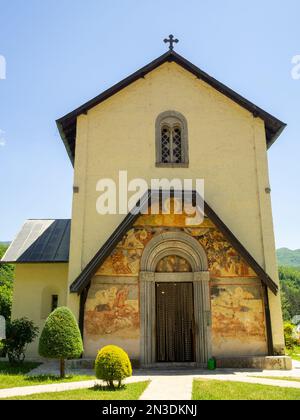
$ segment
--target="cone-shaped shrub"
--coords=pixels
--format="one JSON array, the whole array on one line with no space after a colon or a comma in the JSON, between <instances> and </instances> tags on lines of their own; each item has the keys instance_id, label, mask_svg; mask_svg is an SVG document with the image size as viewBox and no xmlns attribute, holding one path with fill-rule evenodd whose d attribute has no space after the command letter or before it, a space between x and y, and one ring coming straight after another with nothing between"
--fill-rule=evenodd
<instances>
[{"instance_id":1,"label":"cone-shaped shrub","mask_svg":"<svg viewBox=\"0 0 300 420\"><path fill-rule=\"evenodd\" d=\"M46 322L39 341L39 354L43 357L53 359L59 359L60 361L61 378L65 376L65 359L72 359L79 358L83 351L83 345L79 327L73 314L67 307L60 307L50 314Z\"/></svg>"},{"instance_id":2,"label":"cone-shaped shrub","mask_svg":"<svg viewBox=\"0 0 300 420\"><path fill-rule=\"evenodd\" d=\"M118 381L119 387L121 386L122 380L128 377L132 376L132 368L130 360L127 354L124 350L119 347L112 345L102 348L99 352L95 362L96 378L106 381L110 387L114 388L114 381Z\"/></svg>"}]
</instances>

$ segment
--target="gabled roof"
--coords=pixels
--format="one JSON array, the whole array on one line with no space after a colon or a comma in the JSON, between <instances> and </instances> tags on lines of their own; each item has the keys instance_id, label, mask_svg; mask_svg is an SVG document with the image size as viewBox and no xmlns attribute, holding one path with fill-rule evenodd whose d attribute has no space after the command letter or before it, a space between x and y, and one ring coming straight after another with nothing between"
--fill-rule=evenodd
<instances>
[{"instance_id":1,"label":"gabled roof","mask_svg":"<svg viewBox=\"0 0 300 420\"><path fill-rule=\"evenodd\" d=\"M203 71L174 51L169 51L158 58L102 93L98 96L61 118L57 120L57 125L61 136L72 163L74 163L76 143L76 121L78 116L82 114L87 113L90 109L99 104L139 79L144 77L150 72L167 62L174 62L193 74L198 78L202 80L255 115L256 117L260 117L265 123L267 143L268 148L272 145L287 125L281 121L257 106L238 94Z\"/></svg>"},{"instance_id":2,"label":"gabled roof","mask_svg":"<svg viewBox=\"0 0 300 420\"><path fill-rule=\"evenodd\" d=\"M128 230L130 230L138 218L141 214L141 209L146 208L154 199L160 199L160 195L163 192L151 191L149 190L137 204L135 208L129 213L107 241L99 250L72 284L71 283L70 290L71 292L80 294L88 285L99 268L109 256L124 236ZM278 292L278 286L270 277L251 255L231 231L206 202L204 202L204 210L205 214L216 226L232 246L241 256L245 261L253 270L265 285L276 295ZM191 194L191 199L196 203L196 198L203 201L194 190ZM173 194L183 194L178 192L173 192Z\"/></svg>"},{"instance_id":3,"label":"gabled roof","mask_svg":"<svg viewBox=\"0 0 300 420\"><path fill-rule=\"evenodd\" d=\"M1 263L50 263L69 262L70 232L71 220L27 220L15 239L11 244L1 261Z\"/></svg>"}]
</instances>

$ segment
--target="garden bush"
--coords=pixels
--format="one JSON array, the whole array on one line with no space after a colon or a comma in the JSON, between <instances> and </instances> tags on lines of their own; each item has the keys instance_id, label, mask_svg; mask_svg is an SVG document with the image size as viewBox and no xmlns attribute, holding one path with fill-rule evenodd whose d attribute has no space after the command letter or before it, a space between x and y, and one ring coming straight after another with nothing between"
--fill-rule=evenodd
<instances>
[{"instance_id":1,"label":"garden bush","mask_svg":"<svg viewBox=\"0 0 300 420\"><path fill-rule=\"evenodd\" d=\"M124 350L119 347L112 345L104 347L100 350L96 359L95 365L96 377L101 380L103 380L112 388L114 388L114 381L118 381L118 387L120 388L122 384L122 380L128 377L132 376L132 368L130 360L127 354Z\"/></svg>"},{"instance_id":2,"label":"garden bush","mask_svg":"<svg viewBox=\"0 0 300 420\"><path fill-rule=\"evenodd\" d=\"M83 345L80 331L76 320L72 312L67 307L60 307L50 314L46 322L39 341L39 352L40 356L47 358L60 360L60 375L63 379L65 376L65 359L75 359L80 357L83 352Z\"/></svg>"},{"instance_id":3,"label":"garden bush","mask_svg":"<svg viewBox=\"0 0 300 420\"><path fill-rule=\"evenodd\" d=\"M25 352L28 344L32 343L38 335L39 330L34 323L26 318L20 318L22 319L17 319L11 322L7 322L6 327L6 338L7 339L3 340L4 344L4 352L8 355L9 360L12 365L22 363L25 358Z\"/></svg>"},{"instance_id":4,"label":"garden bush","mask_svg":"<svg viewBox=\"0 0 300 420\"><path fill-rule=\"evenodd\" d=\"M284 325L284 330L285 342L286 348L290 350L294 348L298 343L297 336L296 338L295 331L295 326L292 324L288 322L285 322Z\"/></svg>"},{"instance_id":5,"label":"garden bush","mask_svg":"<svg viewBox=\"0 0 300 420\"><path fill-rule=\"evenodd\" d=\"M4 341L1 341L0 339L0 358L3 357L7 356L6 355Z\"/></svg>"}]
</instances>

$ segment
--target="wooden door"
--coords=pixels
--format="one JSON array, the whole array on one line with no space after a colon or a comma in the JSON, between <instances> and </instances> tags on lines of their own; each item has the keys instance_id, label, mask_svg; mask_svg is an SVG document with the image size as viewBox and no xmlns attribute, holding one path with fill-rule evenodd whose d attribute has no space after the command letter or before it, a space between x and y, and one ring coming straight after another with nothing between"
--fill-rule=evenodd
<instances>
[{"instance_id":1,"label":"wooden door","mask_svg":"<svg viewBox=\"0 0 300 420\"><path fill-rule=\"evenodd\" d=\"M157 343L157 362L194 362L194 312L193 283L156 283L156 321Z\"/></svg>"}]
</instances>

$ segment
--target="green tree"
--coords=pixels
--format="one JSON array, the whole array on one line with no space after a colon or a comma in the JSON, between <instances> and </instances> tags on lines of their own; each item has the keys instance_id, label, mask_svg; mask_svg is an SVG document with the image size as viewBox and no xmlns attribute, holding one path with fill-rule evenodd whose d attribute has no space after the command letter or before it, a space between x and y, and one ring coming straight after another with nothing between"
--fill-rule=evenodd
<instances>
[{"instance_id":1,"label":"green tree","mask_svg":"<svg viewBox=\"0 0 300 420\"><path fill-rule=\"evenodd\" d=\"M281 300L283 317L284 321L288 321L292 319L291 312L292 312L290 303L285 294L283 290L281 292Z\"/></svg>"},{"instance_id":2,"label":"green tree","mask_svg":"<svg viewBox=\"0 0 300 420\"><path fill-rule=\"evenodd\" d=\"M65 359L75 359L80 357L83 352L83 345L80 330L73 314L67 307L60 307L50 314L46 322L39 341L39 352L40 356L47 358L60 360L60 374L61 378L65 378Z\"/></svg>"},{"instance_id":3,"label":"green tree","mask_svg":"<svg viewBox=\"0 0 300 420\"><path fill-rule=\"evenodd\" d=\"M22 363L25 358L25 353L27 345L33 342L38 335L39 329L34 323L26 318L20 318L22 319L17 319L11 322L11 321L8 322L6 328L6 338L4 341L4 348L5 352L8 356L9 360L12 365Z\"/></svg>"},{"instance_id":4,"label":"green tree","mask_svg":"<svg viewBox=\"0 0 300 420\"><path fill-rule=\"evenodd\" d=\"M287 321L291 320L295 315L300 315L300 270L294 267L279 267L279 274L281 290L282 298L282 305L284 320Z\"/></svg>"},{"instance_id":5,"label":"green tree","mask_svg":"<svg viewBox=\"0 0 300 420\"><path fill-rule=\"evenodd\" d=\"M4 316L6 320L9 320L11 316L12 297L13 289L14 266L10 264L0 264L0 315ZM0 245L0 261L7 249L8 246Z\"/></svg>"}]
</instances>

